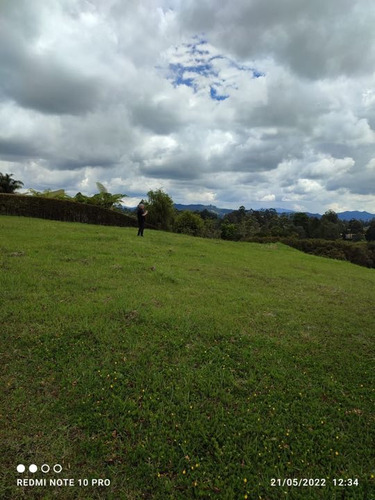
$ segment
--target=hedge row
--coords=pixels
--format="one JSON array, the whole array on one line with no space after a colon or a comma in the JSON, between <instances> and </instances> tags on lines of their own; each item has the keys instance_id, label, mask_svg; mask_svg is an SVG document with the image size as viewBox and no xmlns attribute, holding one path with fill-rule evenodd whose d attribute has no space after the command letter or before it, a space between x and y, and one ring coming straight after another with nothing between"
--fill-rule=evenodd
<instances>
[{"instance_id":1,"label":"hedge row","mask_svg":"<svg viewBox=\"0 0 375 500\"><path fill-rule=\"evenodd\" d=\"M137 227L137 222L136 218L97 206L67 200L51 199L23 195L9 194L0 193L0 214L42 218L62 221L77 222L112 226L131 227Z\"/></svg>"},{"instance_id":2,"label":"hedge row","mask_svg":"<svg viewBox=\"0 0 375 500\"><path fill-rule=\"evenodd\" d=\"M272 243L278 241L309 254L341 260L345 260L355 264L370 268L375 268L375 243L371 242L367 243L363 242L359 242L355 243L341 240L304 239L289 238L252 238L251 241L261 243Z\"/></svg>"}]
</instances>

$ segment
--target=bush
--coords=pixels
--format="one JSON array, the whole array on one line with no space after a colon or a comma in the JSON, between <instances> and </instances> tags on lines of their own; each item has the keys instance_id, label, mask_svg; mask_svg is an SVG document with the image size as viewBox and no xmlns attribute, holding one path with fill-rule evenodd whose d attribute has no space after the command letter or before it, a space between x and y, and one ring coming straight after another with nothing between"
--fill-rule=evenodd
<instances>
[{"instance_id":1,"label":"bush","mask_svg":"<svg viewBox=\"0 0 375 500\"><path fill-rule=\"evenodd\" d=\"M221 238L225 240L239 241L237 240L239 240L241 236L238 229L237 225L233 223L223 223L221 227Z\"/></svg>"},{"instance_id":2,"label":"bush","mask_svg":"<svg viewBox=\"0 0 375 500\"><path fill-rule=\"evenodd\" d=\"M220 222L217 218L215 219L211 218L213 219L206 218L203 222L204 222L204 224L202 232L202 236L206 238L213 238L218 239L221 237Z\"/></svg>"},{"instance_id":3,"label":"bush","mask_svg":"<svg viewBox=\"0 0 375 500\"><path fill-rule=\"evenodd\" d=\"M133 217L126 215L107 209L98 206L57 199L51 199L40 197L11 194L0 194L0 214L7 215L13 215L76 222L114 226L133 227L137 227L137 220Z\"/></svg>"},{"instance_id":4,"label":"bush","mask_svg":"<svg viewBox=\"0 0 375 500\"><path fill-rule=\"evenodd\" d=\"M194 236L201 236L203 231L204 223L200 216L190 211L184 211L176 216L174 227L174 231L178 233L182 233Z\"/></svg>"},{"instance_id":5,"label":"bush","mask_svg":"<svg viewBox=\"0 0 375 500\"><path fill-rule=\"evenodd\" d=\"M375 243L353 242L338 240L307 239L287 238L277 238L269 237L263 238L259 237L255 237L248 241L260 243L272 243L277 241L309 254L340 260L346 260L352 263L366 267L375 268Z\"/></svg>"},{"instance_id":6,"label":"bush","mask_svg":"<svg viewBox=\"0 0 375 500\"><path fill-rule=\"evenodd\" d=\"M371 249L369 244L358 242L358 243L340 240L332 241L313 239L298 240L296 239L281 239L282 243L286 244L292 247L310 254L341 260L346 260L359 265L372 268L375 268L375 252Z\"/></svg>"}]
</instances>

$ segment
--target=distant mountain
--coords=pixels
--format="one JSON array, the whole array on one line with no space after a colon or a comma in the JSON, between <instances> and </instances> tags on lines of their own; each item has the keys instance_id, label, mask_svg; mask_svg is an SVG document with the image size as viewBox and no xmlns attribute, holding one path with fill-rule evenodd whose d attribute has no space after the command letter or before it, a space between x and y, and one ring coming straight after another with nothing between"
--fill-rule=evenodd
<instances>
[{"instance_id":1,"label":"distant mountain","mask_svg":"<svg viewBox=\"0 0 375 500\"><path fill-rule=\"evenodd\" d=\"M220 208L217 207L212 205L194 204L187 205L179 204L174 204L174 206L177 210L184 211L184 210L189 211L202 211L206 209L207 210L218 215L219 217L223 217L226 214L230 213L234 211L234 209L230 209Z\"/></svg>"},{"instance_id":2,"label":"distant mountain","mask_svg":"<svg viewBox=\"0 0 375 500\"><path fill-rule=\"evenodd\" d=\"M375 218L375 214L372 214L365 211L362 212L358 211L344 211L346 212L339 213L337 214L340 220L345 220L347 221L352 219L361 220L367 222Z\"/></svg>"},{"instance_id":3,"label":"distant mountain","mask_svg":"<svg viewBox=\"0 0 375 500\"><path fill-rule=\"evenodd\" d=\"M200 211L207 210L218 215L220 218L229 213L233 212L236 209L219 208L213 205L193 204L188 205L178 204L174 204L175 208L181 211L185 210L192 211ZM352 219L361 220L367 222L375 218L375 214L372 214L365 211L362 212L358 211L345 211L337 214L340 220L348 221ZM297 212L292 210L281 208L274 208L278 214L292 214ZM320 218L322 216L321 214L305 212L308 216ZM263 209L255 209L258 210L265 210Z\"/></svg>"},{"instance_id":4,"label":"distant mountain","mask_svg":"<svg viewBox=\"0 0 375 500\"><path fill-rule=\"evenodd\" d=\"M375 214L372 214L365 211L362 212L358 211L344 211L346 212L336 213L339 219L344 221L348 221L352 219L360 220L366 222L367 222L375 218ZM282 214L284 213L289 214L296 213L295 211L284 209L277 208L275 209L278 214ZM321 218L322 214L306 212L309 217L314 217Z\"/></svg>"},{"instance_id":5,"label":"distant mountain","mask_svg":"<svg viewBox=\"0 0 375 500\"><path fill-rule=\"evenodd\" d=\"M194 204L188 205L178 204L174 204L176 209L182 211L186 210L187 211L200 211L207 210L218 215L219 217L223 217L226 213L227 214L232 212L238 209L233 209L219 208L213 205ZM286 209L278 208L272 208L272 210L276 210L276 212L280 214L284 213L288 214L290 213L294 213L294 211ZM255 209L258 210L267 210L265 209ZM245 210L248 211L250 210Z\"/></svg>"},{"instance_id":6,"label":"distant mountain","mask_svg":"<svg viewBox=\"0 0 375 500\"><path fill-rule=\"evenodd\" d=\"M200 211L207 210L218 215L220 218L227 214L238 209L233 209L219 208L213 205L194 204L188 205L178 204L174 204L176 209L182 211ZM280 208L272 208L272 210L276 210L277 214L287 214L296 213L292 210ZM260 211L265 209L255 209ZM245 210L248 211L250 210Z\"/></svg>"},{"instance_id":7,"label":"distant mountain","mask_svg":"<svg viewBox=\"0 0 375 500\"><path fill-rule=\"evenodd\" d=\"M290 215L298 212L293 210L281 208L275 208L276 212L280 215L281 214L285 214ZM305 213L310 217L315 217L319 219L322 215L317 213L303 212L301 213ZM298 213L300 213L299 210ZM262 210L261 208L260 210Z\"/></svg>"},{"instance_id":8,"label":"distant mountain","mask_svg":"<svg viewBox=\"0 0 375 500\"><path fill-rule=\"evenodd\" d=\"M322 215L317 213L303 212L310 217L314 217L319 219L323 216ZM297 212L292 212L295 213Z\"/></svg>"},{"instance_id":9,"label":"distant mountain","mask_svg":"<svg viewBox=\"0 0 375 500\"><path fill-rule=\"evenodd\" d=\"M288 214L295 213L295 211L289 209L279 208L273 208L273 210L274 210L279 214ZM260 210L264 210L262 209L257 209Z\"/></svg>"}]
</instances>

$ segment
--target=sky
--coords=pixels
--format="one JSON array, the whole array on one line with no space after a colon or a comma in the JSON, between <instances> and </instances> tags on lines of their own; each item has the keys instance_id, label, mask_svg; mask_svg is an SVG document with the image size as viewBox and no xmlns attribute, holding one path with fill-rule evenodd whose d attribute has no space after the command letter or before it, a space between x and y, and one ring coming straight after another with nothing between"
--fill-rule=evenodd
<instances>
[{"instance_id":1,"label":"sky","mask_svg":"<svg viewBox=\"0 0 375 500\"><path fill-rule=\"evenodd\" d=\"M15 179L23 181L25 189L65 189L70 196L80 192L91 195L97 192L96 182L100 182L112 193L126 193L125 204L134 207L150 190L163 189L176 203L213 205L226 208L280 208L318 213L327 211L365 210L375 214L375 3L371 0L150 0L133 2L118 0L0 0L0 172L14 174Z\"/></svg>"}]
</instances>

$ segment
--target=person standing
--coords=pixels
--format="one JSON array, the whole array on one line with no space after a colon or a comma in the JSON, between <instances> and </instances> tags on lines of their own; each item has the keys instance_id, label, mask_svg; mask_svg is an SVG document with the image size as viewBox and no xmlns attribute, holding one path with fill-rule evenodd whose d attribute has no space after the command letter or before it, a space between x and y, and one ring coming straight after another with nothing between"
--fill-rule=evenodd
<instances>
[{"instance_id":1,"label":"person standing","mask_svg":"<svg viewBox=\"0 0 375 500\"><path fill-rule=\"evenodd\" d=\"M145 208L143 203L140 203L138 206L137 212L138 226L138 236L142 236L143 238L143 234L145 223L145 218L148 212Z\"/></svg>"}]
</instances>

